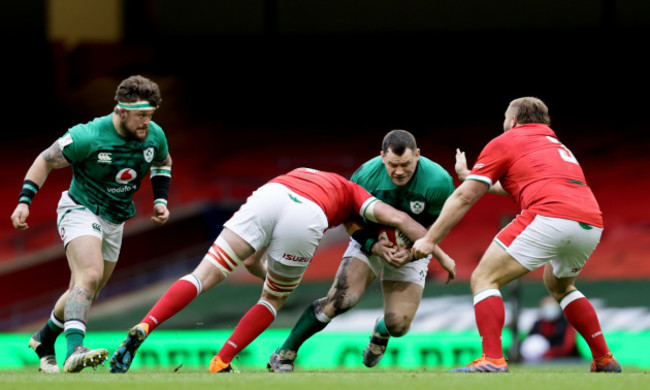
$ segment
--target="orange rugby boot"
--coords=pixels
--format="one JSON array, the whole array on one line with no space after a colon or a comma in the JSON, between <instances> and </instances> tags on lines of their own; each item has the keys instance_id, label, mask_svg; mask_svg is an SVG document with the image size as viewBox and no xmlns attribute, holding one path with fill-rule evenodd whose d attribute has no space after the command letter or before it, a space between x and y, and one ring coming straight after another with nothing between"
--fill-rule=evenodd
<instances>
[{"instance_id":1,"label":"orange rugby boot","mask_svg":"<svg viewBox=\"0 0 650 390\"><path fill-rule=\"evenodd\" d=\"M449 372L476 373L476 372L485 373L504 373L508 372L508 366L505 358L496 359L488 358L483 353L482 357L475 360L468 364L464 367L453 369Z\"/></svg>"}]
</instances>

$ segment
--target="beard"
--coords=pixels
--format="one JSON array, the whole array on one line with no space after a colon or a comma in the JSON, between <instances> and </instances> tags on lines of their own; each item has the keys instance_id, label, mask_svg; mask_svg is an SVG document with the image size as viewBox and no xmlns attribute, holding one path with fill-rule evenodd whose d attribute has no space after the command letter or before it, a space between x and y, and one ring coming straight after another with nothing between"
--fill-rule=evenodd
<instances>
[{"instance_id":1,"label":"beard","mask_svg":"<svg viewBox=\"0 0 650 390\"><path fill-rule=\"evenodd\" d=\"M142 142L146 140L148 136L148 128L140 128L132 129L128 128L124 122L122 121L121 126L126 139L129 140Z\"/></svg>"}]
</instances>

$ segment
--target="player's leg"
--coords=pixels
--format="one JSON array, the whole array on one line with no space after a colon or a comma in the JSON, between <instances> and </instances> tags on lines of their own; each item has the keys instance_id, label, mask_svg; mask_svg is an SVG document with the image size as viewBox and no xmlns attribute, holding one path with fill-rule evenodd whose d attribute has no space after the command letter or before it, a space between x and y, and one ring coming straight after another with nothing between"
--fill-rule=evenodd
<instances>
[{"instance_id":1,"label":"player's leg","mask_svg":"<svg viewBox=\"0 0 650 390\"><path fill-rule=\"evenodd\" d=\"M124 227L124 223L113 223L96 216L85 209L72 211L67 213L60 208L59 215L64 214L60 221L60 228L66 247L66 251L72 272L71 283L64 310L66 318L69 307L69 303L75 290L75 286L84 285L94 290L91 299L91 304L95 301L115 270L121 248ZM98 363L104 364L109 352L105 349L90 349L83 347L75 346L76 351L68 357L64 366L64 372L77 372L90 365L95 368ZM66 330L66 340L70 349L70 338L73 343L79 338L80 327L72 326L71 331ZM100 238L100 261L96 260L97 247L95 238ZM102 273L97 281L97 275L98 271ZM83 274L82 283L78 281ZM86 263L89 259L94 259L90 262ZM90 267L94 272L89 272Z\"/></svg>"},{"instance_id":2,"label":"player's leg","mask_svg":"<svg viewBox=\"0 0 650 390\"><path fill-rule=\"evenodd\" d=\"M305 271L309 264L327 226L327 220L322 210L317 205L306 199L302 199L298 202L294 201L292 197L287 197L283 189L283 195L277 203L277 207L280 212L275 220L267 250L267 273L261 299L242 318L230 337L210 363L210 372L226 372L233 371L230 363L236 354L242 350L270 326L287 297L296 289Z\"/></svg>"},{"instance_id":3,"label":"player's leg","mask_svg":"<svg viewBox=\"0 0 650 390\"><path fill-rule=\"evenodd\" d=\"M528 211L524 211L498 233L494 240L488 248L471 276L470 284L474 295L473 300L477 327L482 340L483 356L464 367L451 371L456 372L507 372L507 365L503 356L501 337L505 316L503 301L499 289L511 281L545 264L556 254L554 248L562 238L559 230L545 218Z\"/></svg>"},{"instance_id":4,"label":"player's leg","mask_svg":"<svg viewBox=\"0 0 650 390\"><path fill-rule=\"evenodd\" d=\"M224 228L195 270L190 274L184 276L174 283L147 314L140 323L132 328L126 338L114 353L111 360L111 372L124 374L129 368L137 350L149 333L166 320L181 310L197 296L223 280L240 264L269 242L278 213L278 208L268 206L280 195L275 193L278 189L277 186L265 185L253 193L236 213L224 224Z\"/></svg>"},{"instance_id":5,"label":"player's leg","mask_svg":"<svg viewBox=\"0 0 650 390\"><path fill-rule=\"evenodd\" d=\"M572 244L558 248L558 258L546 264L544 271L544 282L551 296L558 301L568 321L585 340L590 348L593 359L590 371L595 372L621 372L621 366L613 356L606 343L596 312L589 301L574 285L577 273L584 265L598 243L600 238L601 232L594 228L588 228L572 221L560 221L569 226L563 226L562 230L566 235L570 235L570 239L564 241Z\"/></svg>"},{"instance_id":6,"label":"player's leg","mask_svg":"<svg viewBox=\"0 0 650 390\"><path fill-rule=\"evenodd\" d=\"M265 198L263 206L254 216L250 216L247 220L260 219L268 238L265 243L267 247L267 273L262 300L243 318L232 336L233 340L238 340L235 344L242 347L248 344L271 323L275 316L264 304L266 300L277 310L287 297L296 287L310 262L328 224L327 218L319 205L279 184L272 184L261 187ZM211 363L211 372L220 372L221 363L228 364L238 349L228 342ZM255 319L259 322L257 326L248 325Z\"/></svg>"},{"instance_id":7,"label":"player's leg","mask_svg":"<svg viewBox=\"0 0 650 390\"><path fill-rule=\"evenodd\" d=\"M482 342L483 356L464 367L451 371L455 372L507 372L508 368L503 355L501 337L505 319L505 312L503 300L499 289L511 281L526 274L530 271L508 253L494 240L485 253L471 276L470 282L473 295L473 302L477 326Z\"/></svg>"},{"instance_id":8,"label":"player's leg","mask_svg":"<svg viewBox=\"0 0 650 390\"><path fill-rule=\"evenodd\" d=\"M409 329L421 300L423 289L423 285L407 281L382 280L382 289L384 296L384 315L377 318L372 333L370 340L363 354L363 364L368 367L374 367L382 358L386 350L390 337L400 337L406 334Z\"/></svg>"},{"instance_id":9,"label":"player's leg","mask_svg":"<svg viewBox=\"0 0 650 390\"><path fill-rule=\"evenodd\" d=\"M585 340L590 348L593 359L590 371L594 372L598 371L607 372L621 372L620 365L613 356L607 345L595 310L587 298L579 291L574 286L575 277L569 278L558 278L553 273L553 268L551 264L547 264L544 271L544 282L551 295L555 299L559 302L569 322Z\"/></svg>"},{"instance_id":10,"label":"player's leg","mask_svg":"<svg viewBox=\"0 0 650 390\"><path fill-rule=\"evenodd\" d=\"M29 346L36 352L40 359L40 370L51 373L60 372L55 356L54 345L58 335L62 333L66 327L66 306L70 301L70 311L75 305L81 308L81 314L74 314L80 329L78 331L70 330L74 334L75 343L79 343L85 333L85 318L92 299L95 295L96 285L100 284L99 280L102 273L102 263L101 243L104 236L101 227L101 219L91 213L84 207L77 204L64 191L58 205L57 210L58 230L66 250L71 274L69 288L57 299L47 324L30 339ZM71 258L69 245L73 240L78 241L71 246L73 250L78 246L83 247L85 242L89 242L92 247L88 259L81 258L79 266L76 258ZM81 303L75 303L71 295L71 291L79 291L80 283L89 282L89 288L86 294L92 298L88 300L82 299ZM76 277L77 273L83 273L86 266L92 269L90 274L79 281ZM80 298L77 293L75 298ZM68 356L72 353L68 351Z\"/></svg>"},{"instance_id":11,"label":"player's leg","mask_svg":"<svg viewBox=\"0 0 650 390\"><path fill-rule=\"evenodd\" d=\"M232 270L243 262L242 258L251 256L254 250L247 242L225 227L202 260L193 272L178 279L161 297L139 323L129 330L126 338L112 355L110 363L110 369L112 373L125 373L130 368L137 350L151 332L171 317L183 309L200 294L207 291L227 278Z\"/></svg>"},{"instance_id":12,"label":"player's leg","mask_svg":"<svg viewBox=\"0 0 650 390\"><path fill-rule=\"evenodd\" d=\"M249 273L265 281L267 271L266 256L266 249L262 250L258 251L251 256L245 259L243 263Z\"/></svg>"},{"instance_id":13,"label":"player's leg","mask_svg":"<svg viewBox=\"0 0 650 390\"><path fill-rule=\"evenodd\" d=\"M147 325L147 332L151 332L161 324L181 310L195 298L202 293L207 291L227 278L238 265L242 263L242 259L250 256L255 251L247 242L225 227L202 260L192 273L182 277L170 287L141 322Z\"/></svg>"},{"instance_id":14,"label":"player's leg","mask_svg":"<svg viewBox=\"0 0 650 390\"><path fill-rule=\"evenodd\" d=\"M357 304L363 295L367 287L376 277L368 264L357 257L352 256L349 247L342 260L333 283L326 297L315 300L304 311L299 319L293 327L288 337L281 346L276 349L270 358L267 368L274 372L293 372L294 363L298 350L305 341L326 327L334 317L349 310Z\"/></svg>"},{"instance_id":15,"label":"player's leg","mask_svg":"<svg viewBox=\"0 0 650 390\"><path fill-rule=\"evenodd\" d=\"M272 270L268 271L263 290L260 300L242 317L231 335L210 362L209 371L215 373L232 372L233 368L230 363L236 355L252 342L265 330L269 327L276 317L278 312L288 297L297 287L304 271L304 267L294 267L303 269L292 270L284 275L277 274Z\"/></svg>"},{"instance_id":16,"label":"player's leg","mask_svg":"<svg viewBox=\"0 0 650 390\"><path fill-rule=\"evenodd\" d=\"M67 299L69 290L66 290L57 300L46 324L29 339L29 347L33 349L39 358L39 371L47 373L59 373L60 369L56 360L55 348L54 346L57 338L64 330L64 313L65 303Z\"/></svg>"},{"instance_id":17,"label":"player's leg","mask_svg":"<svg viewBox=\"0 0 650 390\"><path fill-rule=\"evenodd\" d=\"M409 329L421 300L423 289L421 285L415 283L399 281L382 281L384 296L384 310L383 325L379 331L383 335L396 337L400 337L406 334Z\"/></svg>"},{"instance_id":18,"label":"player's leg","mask_svg":"<svg viewBox=\"0 0 650 390\"><path fill-rule=\"evenodd\" d=\"M67 350L66 359L64 365L64 372L77 372L90 365L95 367L106 359L109 352L105 349L88 349L83 344L86 332L86 324L89 310L104 279L104 261L102 251L102 240L94 235L81 235L68 242L66 246L66 254L71 272L71 278L72 282L65 305L64 314L64 330L66 338Z\"/></svg>"},{"instance_id":19,"label":"player's leg","mask_svg":"<svg viewBox=\"0 0 650 390\"><path fill-rule=\"evenodd\" d=\"M371 262L381 261L375 265L383 267L382 280L382 290L384 298L384 315L377 318L368 344L364 350L363 357L364 366L372 367L379 363L385 353L390 337L400 337L407 334L420 303L431 256L430 256L397 268L390 265L384 264L383 260L375 257L370 258Z\"/></svg>"},{"instance_id":20,"label":"player's leg","mask_svg":"<svg viewBox=\"0 0 650 390\"><path fill-rule=\"evenodd\" d=\"M93 298L93 302L95 302L102 290L106 285L108 281L112 275L116 267L117 262L113 261L108 261L104 260L103 274L98 287Z\"/></svg>"}]
</instances>

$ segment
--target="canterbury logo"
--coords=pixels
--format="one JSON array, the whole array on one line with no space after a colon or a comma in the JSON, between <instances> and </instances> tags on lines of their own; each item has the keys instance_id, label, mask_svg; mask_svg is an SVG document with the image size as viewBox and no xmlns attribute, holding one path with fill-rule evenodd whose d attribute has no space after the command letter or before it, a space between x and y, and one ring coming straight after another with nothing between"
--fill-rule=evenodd
<instances>
[{"instance_id":1,"label":"canterbury logo","mask_svg":"<svg viewBox=\"0 0 650 390\"><path fill-rule=\"evenodd\" d=\"M112 158L111 153L105 152L101 152L103 153L99 153L97 157L99 163L110 163L112 162Z\"/></svg>"}]
</instances>

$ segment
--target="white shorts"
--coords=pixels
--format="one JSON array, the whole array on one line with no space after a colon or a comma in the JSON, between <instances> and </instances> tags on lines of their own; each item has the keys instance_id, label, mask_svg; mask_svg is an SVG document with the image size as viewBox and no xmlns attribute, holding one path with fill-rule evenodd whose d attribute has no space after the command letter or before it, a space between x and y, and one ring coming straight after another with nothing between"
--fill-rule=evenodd
<instances>
[{"instance_id":1,"label":"white shorts","mask_svg":"<svg viewBox=\"0 0 650 390\"><path fill-rule=\"evenodd\" d=\"M424 287L426 278L428 271L428 265L432 256L413 261L401 267L395 267L387 263L382 257L374 255L369 257L361 250L361 246L355 239L350 239L350 242L342 258L354 257L359 259L368 265L377 278L381 274L381 281L403 281L417 284Z\"/></svg>"},{"instance_id":2,"label":"white shorts","mask_svg":"<svg viewBox=\"0 0 650 390\"><path fill-rule=\"evenodd\" d=\"M503 229L494 240L509 254L525 267L532 271L542 266L547 262L551 263L554 275L559 278L574 277L578 275L599 242L603 229L566 219L548 217L524 212Z\"/></svg>"},{"instance_id":3,"label":"white shorts","mask_svg":"<svg viewBox=\"0 0 650 390\"><path fill-rule=\"evenodd\" d=\"M98 237L102 243L102 253L104 261L117 262L121 247L123 233L124 223L116 224L100 217L88 210L86 207L75 202L69 196L67 191L64 191L58 204L57 211L57 227L65 247L72 240L78 237L88 235Z\"/></svg>"},{"instance_id":4,"label":"white shorts","mask_svg":"<svg viewBox=\"0 0 650 390\"><path fill-rule=\"evenodd\" d=\"M283 185L276 183L270 183L264 185L255 191L240 208L224 225L247 242L257 251L267 246L267 268L282 276L293 278L301 277L309 264L328 226L328 222L325 213L316 203L292 191Z\"/></svg>"}]
</instances>

